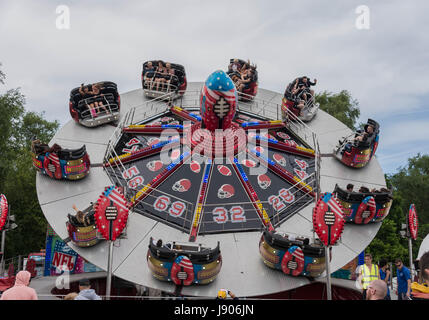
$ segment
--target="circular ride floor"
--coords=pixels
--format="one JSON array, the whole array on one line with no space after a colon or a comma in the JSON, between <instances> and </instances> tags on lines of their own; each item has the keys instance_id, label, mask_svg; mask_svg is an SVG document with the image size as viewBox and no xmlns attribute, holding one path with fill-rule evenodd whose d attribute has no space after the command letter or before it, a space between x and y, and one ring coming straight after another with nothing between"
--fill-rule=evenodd
<instances>
[{"instance_id":1,"label":"circular ride floor","mask_svg":"<svg viewBox=\"0 0 429 320\"><path fill-rule=\"evenodd\" d=\"M105 187L113 184L102 165L109 141L116 128L110 124L95 128L86 128L71 120L60 129L49 144L57 143L64 148L77 148L85 144L91 161L91 171L87 177L79 181L58 181L37 173L36 183L39 202L48 222L62 239L68 239L66 227L67 213L74 213L73 204L82 209L87 208L91 202L96 202ZM183 287L182 294L196 296L215 297L219 288L227 288L239 296L258 296L290 290L310 283L310 279L284 275L281 271L271 269L264 265L259 252L260 231L241 231L237 232L198 235L196 242L208 247L215 247L219 240L223 263L221 271L213 283L206 285ZM130 211L125 237L115 241L113 264L114 275L137 284L173 293L176 287L173 283L156 280L152 275L147 264L146 257L150 237L167 241L185 242L189 241L189 233L167 225L136 212ZM321 155L320 184L321 192L332 192L337 182L342 188L351 181L357 190L362 184L370 188L385 187L384 174L375 156L367 166L361 169L354 169L345 166L333 157L329 156L340 139L352 132L342 123L323 111L319 110L317 116L306 125L317 135ZM331 272L336 271L354 258L368 246L380 227L381 223L374 223L369 225L358 225L346 224L340 243L332 248ZM281 104L282 94L260 88L254 103L239 102L239 110L246 111L273 119L278 119L280 115L276 104ZM313 203L291 216L275 229L288 234L310 237L311 240L315 236L312 230L312 215ZM166 107L158 109L156 104L148 103L142 88L121 94L121 121L130 109L137 107L145 112L144 116L149 117L164 111ZM68 241L69 246L85 259L107 271L108 241L103 241L93 247L81 248ZM203 82L189 83L182 101L184 108L188 105L197 106L195 93L202 89ZM298 126L292 129L304 140L310 139L307 128Z\"/></svg>"}]
</instances>

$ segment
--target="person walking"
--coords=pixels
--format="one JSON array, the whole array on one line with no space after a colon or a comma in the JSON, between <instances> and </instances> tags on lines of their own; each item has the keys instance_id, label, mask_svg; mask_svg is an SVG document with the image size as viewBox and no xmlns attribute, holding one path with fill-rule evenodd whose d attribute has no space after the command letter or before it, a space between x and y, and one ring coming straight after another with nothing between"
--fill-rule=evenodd
<instances>
[{"instance_id":1,"label":"person walking","mask_svg":"<svg viewBox=\"0 0 429 320\"><path fill-rule=\"evenodd\" d=\"M38 297L36 291L28 286L30 282L31 278L31 273L27 271L21 271L16 274L15 285L4 292L1 297L0 300L38 300Z\"/></svg>"},{"instance_id":2,"label":"person walking","mask_svg":"<svg viewBox=\"0 0 429 320\"><path fill-rule=\"evenodd\" d=\"M366 297L367 289L370 283L374 280L380 279L380 275L378 266L377 265L372 263L372 255L368 253L364 255L364 266L363 264L360 270L359 280L362 286L363 292L362 290L363 300L366 300Z\"/></svg>"},{"instance_id":3,"label":"person walking","mask_svg":"<svg viewBox=\"0 0 429 320\"><path fill-rule=\"evenodd\" d=\"M397 288L396 293L398 297L398 300L409 300L410 298L411 284L411 277L410 270L406 267L403 264L402 260L400 259L395 259L395 264L397 268Z\"/></svg>"},{"instance_id":4,"label":"person walking","mask_svg":"<svg viewBox=\"0 0 429 320\"><path fill-rule=\"evenodd\" d=\"M387 291L386 295L385 300L391 300L389 287L391 280L391 272L388 265L386 260L384 259L382 259L379 264L380 275L380 279L384 281L386 283L387 287Z\"/></svg>"},{"instance_id":5,"label":"person walking","mask_svg":"<svg viewBox=\"0 0 429 320\"><path fill-rule=\"evenodd\" d=\"M73 299L76 300L101 300L101 297L96 294L94 289L91 289L90 283L89 279L83 279L79 281L79 294Z\"/></svg>"},{"instance_id":6,"label":"person walking","mask_svg":"<svg viewBox=\"0 0 429 320\"><path fill-rule=\"evenodd\" d=\"M414 282L411 285L412 292L411 293L411 298L414 300L428 300L429 302L429 251L422 255L419 261L419 268L420 270L422 283Z\"/></svg>"}]
</instances>

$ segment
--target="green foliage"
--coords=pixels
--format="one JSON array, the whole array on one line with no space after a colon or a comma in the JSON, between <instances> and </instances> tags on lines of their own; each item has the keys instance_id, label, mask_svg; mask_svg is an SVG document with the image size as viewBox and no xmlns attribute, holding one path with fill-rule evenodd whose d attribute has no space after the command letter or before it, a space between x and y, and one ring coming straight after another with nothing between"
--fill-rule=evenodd
<instances>
[{"instance_id":1,"label":"green foliage","mask_svg":"<svg viewBox=\"0 0 429 320\"><path fill-rule=\"evenodd\" d=\"M352 98L351 94L347 90L343 90L340 92L335 94L330 92L324 91L316 95L316 102L320 103L320 108L345 124L352 130L356 130L356 122L360 115L360 110L358 106L358 101Z\"/></svg>"},{"instance_id":2,"label":"green foliage","mask_svg":"<svg viewBox=\"0 0 429 320\"><path fill-rule=\"evenodd\" d=\"M0 96L0 141L0 192L6 195L11 210L10 214L15 215L18 228L7 232L5 254L6 258L39 250L45 246L45 238L47 222L42 212L38 201L36 189L36 172L33 167L30 151L31 139L36 136L43 141L49 142L58 128L59 123L46 121L43 114L24 111L25 99L18 89L13 89Z\"/></svg>"},{"instance_id":3,"label":"green foliage","mask_svg":"<svg viewBox=\"0 0 429 320\"><path fill-rule=\"evenodd\" d=\"M377 235L366 250L374 256L376 261L383 257L393 262L396 258L401 258L405 265L409 264L408 240L400 237L399 232L401 229L401 225L406 223L406 219L411 203L415 204L419 222L419 228L417 240L412 241L413 251L413 260L417 257L418 250L422 241L429 233L429 200L427 196L429 192L429 156L419 154L416 156L408 159L408 164L405 168L401 168L398 172L387 177L387 185L393 189L394 200L388 216L384 221Z\"/></svg>"}]
</instances>

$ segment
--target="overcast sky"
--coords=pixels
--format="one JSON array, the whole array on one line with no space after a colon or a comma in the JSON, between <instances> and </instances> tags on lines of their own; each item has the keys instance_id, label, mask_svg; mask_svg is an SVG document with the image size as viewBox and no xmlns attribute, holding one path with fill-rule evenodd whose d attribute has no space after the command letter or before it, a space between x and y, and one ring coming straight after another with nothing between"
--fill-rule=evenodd
<instances>
[{"instance_id":1,"label":"overcast sky","mask_svg":"<svg viewBox=\"0 0 429 320\"><path fill-rule=\"evenodd\" d=\"M0 87L0 94L7 89L19 87L26 97L28 110L45 111L49 120L58 119L62 125L70 120L67 107L70 90L83 82L88 83L104 80L117 82L120 93L141 88L140 77L142 62L153 59L161 59L185 65L188 81L204 81L213 70L226 68L230 57L237 57L250 60L259 66L259 87L283 93L285 86L295 77L303 75L319 79L315 89L336 92L346 89L359 101L362 123L371 117L381 124L380 146L376 154L385 172L392 173L419 152L427 154L429 149L429 75L428 70L429 36L429 1L345 1L341 0L311 1L158 1L21 1L1 0L0 5L0 61L7 76L6 86ZM61 5L67 6L70 13L70 29L58 29L56 8ZM360 5L366 5L369 11L369 29L358 29L355 21L361 22L362 11L355 12Z\"/></svg>"}]
</instances>

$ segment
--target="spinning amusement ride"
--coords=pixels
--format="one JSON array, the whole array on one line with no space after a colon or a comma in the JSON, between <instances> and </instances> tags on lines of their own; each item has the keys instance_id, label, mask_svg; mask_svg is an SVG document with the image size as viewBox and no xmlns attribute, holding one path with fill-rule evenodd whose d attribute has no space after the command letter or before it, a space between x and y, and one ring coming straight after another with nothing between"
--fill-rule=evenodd
<instances>
[{"instance_id":1,"label":"spinning amusement ride","mask_svg":"<svg viewBox=\"0 0 429 320\"><path fill-rule=\"evenodd\" d=\"M258 88L256 67L250 66L247 86L239 93L232 73L219 70L212 73L204 83L187 83L184 66L170 63L173 72L157 75L158 60L143 63L142 88L118 95L116 84L109 82L99 82L97 94L91 94L91 87L73 89L70 98L70 111L74 121L69 121L47 145L37 141L33 142L34 165L40 172L37 177L37 190L40 204L48 221L57 234L77 253L100 268L107 269L107 237L114 235L113 274L130 282L175 293L179 287L183 295L215 297L219 288L227 287L239 296L261 296L298 288L324 277L326 259L324 245L315 233L326 225L331 233L329 218L322 219L318 226L313 224L313 214L324 206L315 205L325 192L331 192L338 206L344 227L340 240L332 249L331 271L337 270L358 255L377 233L381 222L388 213L392 198L389 191L364 193L345 191L345 186L351 182L373 189L385 188L384 175L374 155L378 143L379 125L371 119L365 128L366 136L361 139L346 126L320 109L311 96L300 114L288 90L284 95ZM74 204L81 209L84 218L68 214ZM230 59L239 63L244 64L244 60ZM325 210L331 211L328 201Z\"/></svg>"}]
</instances>

